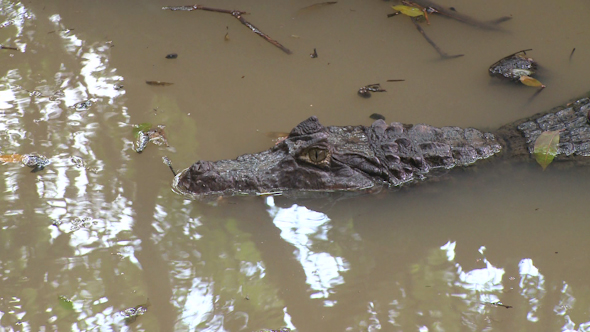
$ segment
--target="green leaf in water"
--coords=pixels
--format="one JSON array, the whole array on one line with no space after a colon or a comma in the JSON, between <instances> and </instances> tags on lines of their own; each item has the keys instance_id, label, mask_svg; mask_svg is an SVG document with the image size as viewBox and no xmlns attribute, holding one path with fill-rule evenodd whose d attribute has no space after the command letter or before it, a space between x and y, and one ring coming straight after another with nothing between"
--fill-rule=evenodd
<instances>
[{"instance_id":1,"label":"green leaf in water","mask_svg":"<svg viewBox=\"0 0 590 332\"><path fill-rule=\"evenodd\" d=\"M133 129L133 134L135 138L137 138L139 134L139 132L147 132L152 126L152 124L150 123L142 123L138 125L135 125Z\"/></svg>"},{"instance_id":2,"label":"green leaf in water","mask_svg":"<svg viewBox=\"0 0 590 332\"><path fill-rule=\"evenodd\" d=\"M559 130L555 131L545 131L539 136L535 142L534 146L534 150L533 154L537 162L542 166L543 170L549 165L557 154L558 150L559 138L559 133L563 130Z\"/></svg>"},{"instance_id":3,"label":"green leaf in water","mask_svg":"<svg viewBox=\"0 0 590 332\"><path fill-rule=\"evenodd\" d=\"M402 5L395 5L397 6L392 6L393 9L400 12L405 15L412 17L424 16L424 12L418 8Z\"/></svg>"},{"instance_id":4,"label":"green leaf in water","mask_svg":"<svg viewBox=\"0 0 590 332\"><path fill-rule=\"evenodd\" d=\"M72 301L68 299L64 296L58 296L58 301L60 306L65 309L68 310L74 310L73 303Z\"/></svg>"}]
</instances>

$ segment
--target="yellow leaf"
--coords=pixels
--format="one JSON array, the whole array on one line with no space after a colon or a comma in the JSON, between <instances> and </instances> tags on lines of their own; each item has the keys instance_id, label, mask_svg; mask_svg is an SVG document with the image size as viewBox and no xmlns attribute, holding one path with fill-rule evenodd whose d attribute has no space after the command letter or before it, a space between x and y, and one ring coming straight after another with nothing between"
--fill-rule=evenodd
<instances>
[{"instance_id":1,"label":"yellow leaf","mask_svg":"<svg viewBox=\"0 0 590 332\"><path fill-rule=\"evenodd\" d=\"M534 150L533 154L538 163L542 166L543 170L552 162L554 158L558 153L558 147L561 129L556 131L548 131L542 132L536 140L534 146Z\"/></svg>"},{"instance_id":2,"label":"yellow leaf","mask_svg":"<svg viewBox=\"0 0 590 332\"><path fill-rule=\"evenodd\" d=\"M424 12L418 8L402 5L395 5L397 6L392 6L393 9L400 12L405 15L412 17L424 16Z\"/></svg>"},{"instance_id":3,"label":"yellow leaf","mask_svg":"<svg viewBox=\"0 0 590 332\"><path fill-rule=\"evenodd\" d=\"M21 162L23 158L23 156L18 154L13 154L11 155L0 155L0 162L10 163L14 163Z\"/></svg>"},{"instance_id":4,"label":"yellow leaf","mask_svg":"<svg viewBox=\"0 0 590 332\"><path fill-rule=\"evenodd\" d=\"M531 77L527 76L521 76L519 79L524 85L534 87L538 87L545 88L545 85L544 85L539 81Z\"/></svg>"}]
</instances>

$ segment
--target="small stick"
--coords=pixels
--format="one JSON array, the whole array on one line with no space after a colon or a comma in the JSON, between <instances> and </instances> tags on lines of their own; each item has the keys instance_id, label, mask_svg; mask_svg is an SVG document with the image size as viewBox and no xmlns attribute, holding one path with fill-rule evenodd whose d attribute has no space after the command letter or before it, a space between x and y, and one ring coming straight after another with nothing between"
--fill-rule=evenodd
<instances>
[{"instance_id":1,"label":"small stick","mask_svg":"<svg viewBox=\"0 0 590 332\"><path fill-rule=\"evenodd\" d=\"M391 80L387 80L387 82L401 82L406 80L404 79L389 79Z\"/></svg>"},{"instance_id":2,"label":"small stick","mask_svg":"<svg viewBox=\"0 0 590 332\"><path fill-rule=\"evenodd\" d=\"M146 84L156 86L167 86L175 84L170 82L156 81L146 81Z\"/></svg>"},{"instance_id":3,"label":"small stick","mask_svg":"<svg viewBox=\"0 0 590 332\"><path fill-rule=\"evenodd\" d=\"M433 46L440 56L445 59L454 58L464 56L463 54L453 55L449 55L441 49L426 35L424 30L421 27L417 21L416 18L412 17L411 19L414 24L418 30L423 36L431 46Z\"/></svg>"},{"instance_id":4,"label":"small stick","mask_svg":"<svg viewBox=\"0 0 590 332\"><path fill-rule=\"evenodd\" d=\"M239 20L240 22L246 26L252 31L267 41L280 49L287 54L292 54L292 52L277 41L271 38L267 35L262 32L257 28L253 25L247 21L241 16L242 12L236 11L232 13L232 17L233 16Z\"/></svg>"},{"instance_id":5,"label":"small stick","mask_svg":"<svg viewBox=\"0 0 590 332\"><path fill-rule=\"evenodd\" d=\"M313 53L310 54L310 57L313 58L317 58L318 56L318 54L316 49L315 47Z\"/></svg>"},{"instance_id":6,"label":"small stick","mask_svg":"<svg viewBox=\"0 0 590 332\"><path fill-rule=\"evenodd\" d=\"M11 47L5 46L0 45L0 49L14 50L17 51L19 50L15 47Z\"/></svg>"},{"instance_id":7,"label":"small stick","mask_svg":"<svg viewBox=\"0 0 590 332\"><path fill-rule=\"evenodd\" d=\"M234 10L217 9L217 8L206 7L201 5L189 5L187 6L168 6L162 7L163 10L180 11L189 11L200 10L216 12L229 14L233 14ZM249 14L246 12L240 12L243 14Z\"/></svg>"},{"instance_id":8,"label":"small stick","mask_svg":"<svg viewBox=\"0 0 590 332\"><path fill-rule=\"evenodd\" d=\"M320 7L328 5L336 4L338 2L336 1L331 1L327 2L323 2L314 4L301 8L300 11L301 11L314 8Z\"/></svg>"},{"instance_id":9,"label":"small stick","mask_svg":"<svg viewBox=\"0 0 590 332\"><path fill-rule=\"evenodd\" d=\"M510 17L502 17L493 21L489 22L484 22L462 14L456 12L452 10L448 10L434 2L429 0L413 0L413 2L419 4L420 6L428 8L429 7L435 9L437 13L450 18L466 24L478 27L483 29L496 30L500 29L495 25L505 21L511 19Z\"/></svg>"},{"instance_id":10,"label":"small stick","mask_svg":"<svg viewBox=\"0 0 590 332\"><path fill-rule=\"evenodd\" d=\"M162 156L163 163L167 165L170 169L175 177L177 174L173 168L171 164L171 160L166 156L164 156L163 158Z\"/></svg>"},{"instance_id":11,"label":"small stick","mask_svg":"<svg viewBox=\"0 0 590 332\"><path fill-rule=\"evenodd\" d=\"M570 62L571 60L573 55L576 49L575 47L574 47L570 54L569 59Z\"/></svg>"},{"instance_id":12,"label":"small stick","mask_svg":"<svg viewBox=\"0 0 590 332\"><path fill-rule=\"evenodd\" d=\"M201 10L229 14L238 19L241 23L247 27L256 34L263 38L267 41L280 49L287 54L291 54L292 52L281 44L267 35L262 32L252 24L245 20L242 15L249 13L243 11L222 9L207 7L200 5L196 5L190 6L170 6L162 7L163 10L180 11L188 11Z\"/></svg>"}]
</instances>

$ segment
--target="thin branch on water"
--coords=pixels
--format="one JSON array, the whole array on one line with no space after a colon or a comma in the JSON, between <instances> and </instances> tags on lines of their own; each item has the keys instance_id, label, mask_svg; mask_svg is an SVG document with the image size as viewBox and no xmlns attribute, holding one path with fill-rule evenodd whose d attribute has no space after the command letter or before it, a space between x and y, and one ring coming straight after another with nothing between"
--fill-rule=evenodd
<instances>
[{"instance_id":1,"label":"thin branch on water","mask_svg":"<svg viewBox=\"0 0 590 332\"><path fill-rule=\"evenodd\" d=\"M188 11L201 10L229 14L238 19L241 23L247 27L253 32L267 41L280 49L284 52L288 54L292 54L292 52L277 41L273 39L261 31L259 29L243 18L242 14L243 15L248 13L243 11L222 9L207 7L200 5L192 5L187 6L169 6L161 8L165 10L178 11Z\"/></svg>"},{"instance_id":2,"label":"thin branch on water","mask_svg":"<svg viewBox=\"0 0 590 332\"><path fill-rule=\"evenodd\" d=\"M449 55L437 46L434 42L434 41L430 39L414 17L410 18L418 30L423 36L426 40L439 54L442 58L447 59L460 57L465 55L462 54L454 55Z\"/></svg>"},{"instance_id":3,"label":"thin branch on water","mask_svg":"<svg viewBox=\"0 0 590 332\"><path fill-rule=\"evenodd\" d=\"M416 3L421 6L427 8L431 8L436 11L433 12L447 17L466 24L478 27L483 29L494 30L500 30L498 24L511 19L511 17L506 16L487 22L481 21L466 15L457 12L453 9L447 9L430 0L413 0L412 2Z\"/></svg>"},{"instance_id":4,"label":"thin branch on water","mask_svg":"<svg viewBox=\"0 0 590 332\"><path fill-rule=\"evenodd\" d=\"M325 6L335 4L338 2L336 1L330 1L328 2L323 2L314 4L301 8L300 11L308 10L311 9Z\"/></svg>"}]
</instances>

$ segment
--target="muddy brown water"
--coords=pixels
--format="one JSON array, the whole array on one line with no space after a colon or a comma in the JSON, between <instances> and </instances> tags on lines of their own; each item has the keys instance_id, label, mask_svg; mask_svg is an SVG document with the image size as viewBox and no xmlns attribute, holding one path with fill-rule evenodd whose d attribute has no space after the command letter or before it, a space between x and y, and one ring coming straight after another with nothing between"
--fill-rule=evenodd
<instances>
[{"instance_id":1,"label":"muddy brown water","mask_svg":"<svg viewBox=\"0 0 590 332\"><path fill-rule=\"evenodd\" d=\"M434 15L424 29L445 52L466 54L461 59L441 60L406 17L387 18L392 2L343 0L334 5L298 11L315 1L214 1L203 5L251 12L246 19L293 51L289 56L253 34L229 15L206 12L173 12L160 10L162 6L189 4L169 1L0 1L0 44L21 50L0 50L0 149L3 154L41 153L52 161L41 173L11 162L0 166L0 331L259 331L263 330L338 331L590 331L588 187L590 180L587 169L564 169L498 162L451 172L440 181L375 195L339 200L294 201L279 197L229 200L213 206L185 199L170 190L171 174L160 158L168 156L179 169L199 159L216 160L265 149L274 144L264 133L288 130L312 114L325 125L371 124L370 113L381 113L390 121L466 126L492 130L503 124L557 106L590 90L590 4L586 1L439 1L443 5L486 21L510 14L501 31L485 31ZM528 47L543 69L538 78L548 87L532 99L535 89L501 82L488 76L487 67L505 55ZM132 150L132 125L147 122L166 125L170 148L149 145L141 155ZM379 82L388 91L364 100L355 93L360 86ZM123 310L140 306L146 313L126 321ZM173 82L172 86L148 86L146 80ZM90 107L76 109L73 105L89 100ZM164 59L168 53L178 53L178 59ZM385 83L389 79L406 79L400 83ZM309 58L315 47L319 58Z\"/></svg>"}]
</instances>

